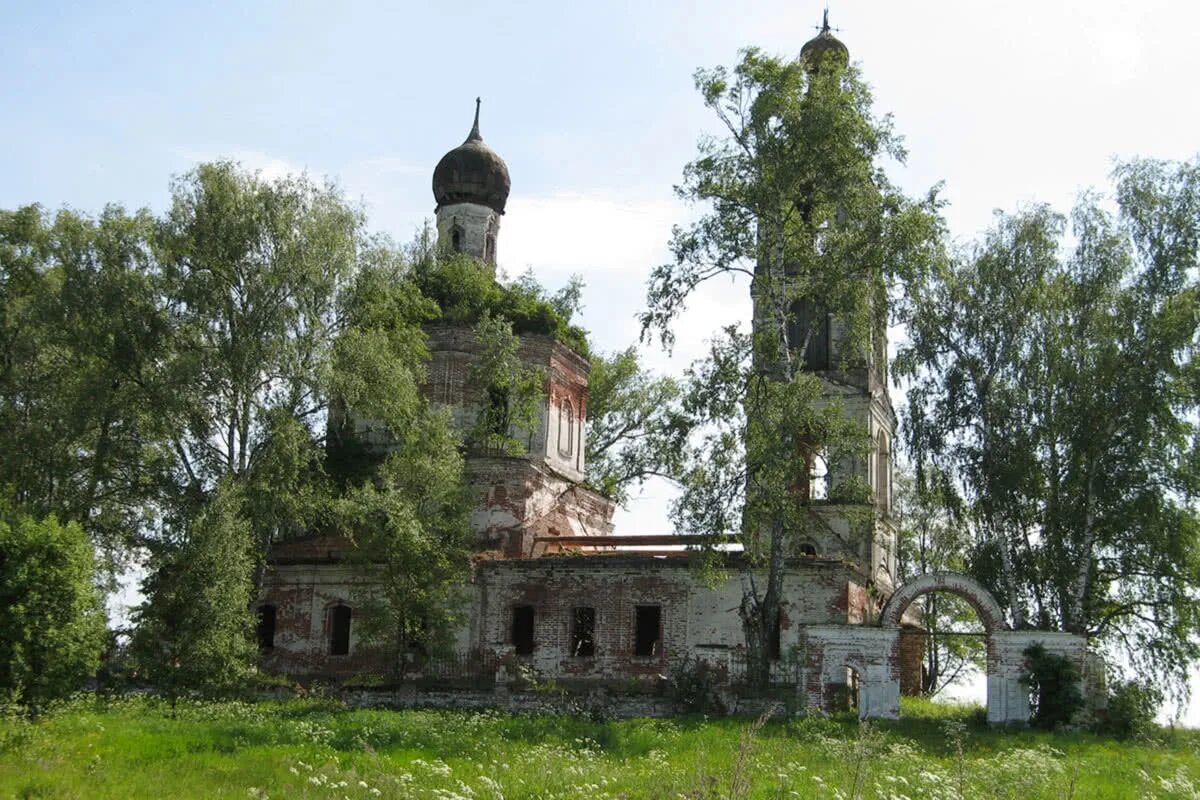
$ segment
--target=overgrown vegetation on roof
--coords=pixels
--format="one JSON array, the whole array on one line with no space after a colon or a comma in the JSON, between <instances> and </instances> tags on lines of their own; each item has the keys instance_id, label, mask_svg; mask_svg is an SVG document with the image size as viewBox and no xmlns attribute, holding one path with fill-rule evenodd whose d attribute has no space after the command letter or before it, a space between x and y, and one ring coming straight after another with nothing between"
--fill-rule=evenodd
<instances>
[{"instance_id":1,"label":"overgrown vegetation on roof","mask_svg":"<svg viewBox=\"0 0 1200 800\"><path fill-rule=\"evenodd\" d=\"M441 319L447 322L475 324L486 316L508 319L516 335L535 334L551 336L585 358L589 356L586 331L571 322L580 309L582 282L577 276L555 294L549 294L528 271L509 283L497 280L486 265L468 256L458 254L436 255L431 253L414 263L413 276L418 287L425 296L436 302L441 311Z\"/></svg>"}]
</instances>

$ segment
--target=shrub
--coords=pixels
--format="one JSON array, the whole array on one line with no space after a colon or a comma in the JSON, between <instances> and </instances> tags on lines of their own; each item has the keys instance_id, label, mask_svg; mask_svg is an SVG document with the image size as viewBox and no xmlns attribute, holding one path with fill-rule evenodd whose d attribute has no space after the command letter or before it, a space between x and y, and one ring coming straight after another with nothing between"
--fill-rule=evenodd
<instances>
[{"instance_id":1,"label":"shrub","mask_svg":"<svg viewBox=\"0 0 1200 800\"><path fill-rule=\"evenodd\" d=\"M1122 740L1147 738L1156 729L1155 716L1163 698L1161 691L1147 683L1132 680L1115 682L1109 693L1106 717L1101 729Z\"/></svg>"},{"instance_id":2,"label":"shrub","mask_svg":"<svg viewBox=\"0 0 1200 800\"><path fill-rule=\"evenodd\" d=\"M49 702L79 689L99 664L106 637L104 606L95 581L95 553L84 531L74 523L62 525L52 515L42 520L0 510L0 633L0 702L17 703L35 715Z\"/></svg>"},{"instance_id":3,"label":"shrub","mask_svg":"<svg viewBox=\"0 0 1200 800\"><path fill-rule=\"evenodd\" d=\"M1027 647L1023 653L1026 659L1026 672L1020 681L1029 687L1031 698L1031 722L1036 728L1053 729L1069 723L1074 715L1083 705L1083 697L1079 686L1080 674L1077 666L1072 660L1060 654L1048 653L1039 642Z\"/></svg>"},{"instance_id":4,"label":"shrub","mask_svg":"<svg viewBox=\"0 0 1200 800\"><path fill-rule=\"evenodd\" d=\"M674 666L671 675L671 697L687 711L695 713L706 713L711 711L724 712L723 704L717 692L718 687L728 681L725 671L703 660L685 658Z\"/></svg>"}]
</instances>

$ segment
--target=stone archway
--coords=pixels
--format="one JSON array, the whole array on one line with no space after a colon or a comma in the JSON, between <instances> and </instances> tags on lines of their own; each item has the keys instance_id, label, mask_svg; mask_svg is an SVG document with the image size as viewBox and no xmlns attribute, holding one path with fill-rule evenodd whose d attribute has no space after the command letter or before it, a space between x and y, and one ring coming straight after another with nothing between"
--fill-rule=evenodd
<instances>
[{"instance_id":1,"label":"stone archway","mask_svg":"<svg viewBox=\"0 0 1200 800\"><path fill-rule=\"evenodd\" d=\"M880 626L886 628L899 628L904 613L915 599L923 595L934 592L946 592L964 598L975 610L988 634L1008 628L1001 608L989 591L974 579L964 574L951 572L936 572L924 574L902 585L894 592L885 605L880 615Z\"/></svg>"},{"instance_id":2,"label":"stone archway","mask_svg":"<svg viewBox=\"0 0 1200 800\"><path fill-rule=\"evenodd\" d=\"M986 633L986 706L989 721L1008 721L1019 715L1028 715L1028 706L1021 703L1021 691L1014 675L1003 669L1003 661L998 644L1009 630L1003 611L991 593L975 579L964 574L952 572L935 572L918 576L899 587L888 600L880 614L880 628L900 631L904 614L914 601L924 595L936 592L944 592L962 598L974 609ZM893 660L898 664L902 656L900 639L898 635L892 653Z\"/></svg>"},{"instance_id":3,"label":"stone archway","mask_svg":"<svg viewBox=\"0 0 1200 800\"><path fill-rule=\"evenodd\" d=\"M989 592L975 580L963 574L944 572L924 574L899 587L882 609L879 626L835 624L803 626L803 642L808 656L799 689L809 706L826 708L830 699L838 695L837 684L845 682L844 672L849 665L860 673L859 711L860 717L896 719L900 714L900 669L901 621L905 611L916 598L932 592L948 592L963 598L974 607L987 633L987 718L992 724L1021 723L1029 719L1029 691L1022 683L1025 648L1039 642L1048 651L1068 656L1086 672L1088 658L1086 637L1060 632L1024 630L1013 632L1005 622L1002 609Z\"/></svg>"}]
</instances>

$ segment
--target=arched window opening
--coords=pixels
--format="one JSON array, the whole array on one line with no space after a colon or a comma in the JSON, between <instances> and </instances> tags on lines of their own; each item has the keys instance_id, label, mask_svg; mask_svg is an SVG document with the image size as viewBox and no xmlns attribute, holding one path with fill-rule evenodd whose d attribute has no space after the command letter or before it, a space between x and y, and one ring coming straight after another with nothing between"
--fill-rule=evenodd
<instances>
[{"instance_id":1,"label":"arched window opening","mask_svg":"<svg viewBox=\"0 0 1200 800\"><path fill-rule=\"evenodd\" d=\"M890 511L891 475L891 463L887 435L882 431L878 433L877 441L875 471L875 488L876 504L879 511L885 514Z\"/></svg>"},{"instance_id":2,"label":"arched window opening","mask_svg":"<svg viewBox=\"0 0 1200 800\"><path fill-rule=\"evenodd\" d=\"M799 554L804 557L811 558L815 558L817 555L817 550L815 545L810 542L802 542L798 548Z\"/></svg>"},{"instance_id":3,"label":"arched window opening","mask_svg":"<svg viewBox=\"0 0 1200 800\"><path fill-rule=\"evenodd\" d=\"M454 226L451 230L450 234L451 244L451 249L455 252L463 252L463 232L458 226Z\"/></svg>"},{"instance_id":4,"label":"arched window opening","mask_svg":"<svg viewBox=\"0 0 1200 800\"><path fill-rule=\"evenodd\" d=\"M258 618L256 632L257 641L260 650L269 650L274 648L276 627L277 611L276 606L269 604L260 605L256 613Z\"/></svg>"},{"instance_id":5,"label":"arched window opening","mask_svg":"<svg viewBox=\"0 0 1200 800\"><path fill-rule=\"evenodd\" d=\"M573 454L573 447L575 436L575 426L574 409L569 399L564 398L560 403L558 447L559 455L569 459Z\"/></svg>"},{"instance_id":6,"label":"arched window opening","mask_svg":"<svg viewBox=\"0 0 1200 800\"><path fill-rule=\"evenodd\" d=\"M330 608L330 626L329 649L330 655L339 656L348 655L350 650L351 608L341 603Z\"/></svg>"}]
</instances>

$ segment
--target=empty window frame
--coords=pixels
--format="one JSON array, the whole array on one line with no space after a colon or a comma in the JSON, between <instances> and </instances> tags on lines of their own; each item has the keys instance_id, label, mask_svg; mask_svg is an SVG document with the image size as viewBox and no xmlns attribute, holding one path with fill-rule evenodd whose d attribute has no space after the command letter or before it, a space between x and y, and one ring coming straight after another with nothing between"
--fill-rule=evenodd
<instances>
[{"instance_id":1,"label":"empty window frame","mask_svg":"<svg viewBox=\"0 0 1200 800\"><path fill-rule=\"evenodd\" d=\"M512 616L511 636L515 655L532 655L535 645L534 633L535 627L535 612L532 606L525 605L512 607Z\"/></svg>"},{"instance_id":2,"label":"empty window frame","mask_svg":"<svg viewBox=\"0 0 1200 800\"><path fill-rule=\"evenodd\" d=\"M350 648L350 636L352 609L344 604L337 604L330 609L330 628L329 649L330 655L340 656L349 654Z\"/></svg>"},{"instance_id":3,"label":"empty window frame","mask_svg":"<svg viewBox=\"0 0 1200 800\"><path fill-rule=\"evenodd\" d=\"M652 657L661 655L662 617L661 605L637 605L635 611L634 655L640 657Z\"/></svg>"},{"instance_id":4,"label":"empty window frame","mask_svg":"<svg viewBox=\"0 0 1200 800\"><path fill-rule=\"evenodd\" d=\"M277 610L276 606L269 604L260 605L256 613L258 618L256 632L257 641L260 650L268 650L274 648L276 627Z\"/></svg>"},{"instance_id":5,"label":"empty window frame","mask_svg":"<svg viewBox=\"0 0 1200 800\"><path fill-rule=\"evenodd\" d=\"M571 637L571 648L570 655L576 657L593 657L595 653L595 622L596 618L595 609L591 607L578 607L573 609Z\"/></svg>"}]
</instances>

